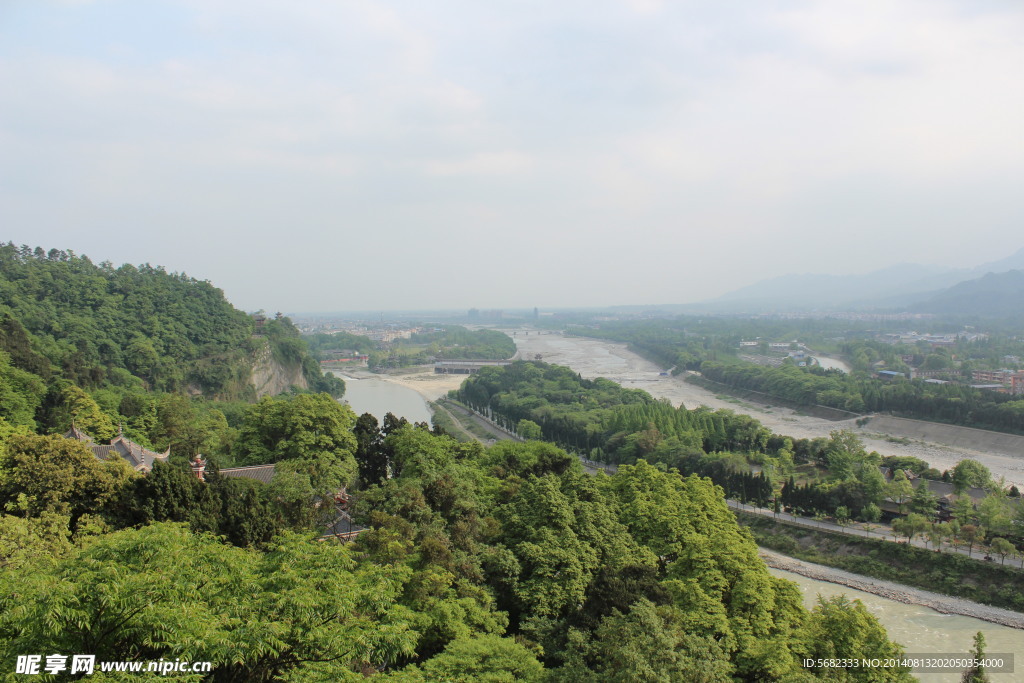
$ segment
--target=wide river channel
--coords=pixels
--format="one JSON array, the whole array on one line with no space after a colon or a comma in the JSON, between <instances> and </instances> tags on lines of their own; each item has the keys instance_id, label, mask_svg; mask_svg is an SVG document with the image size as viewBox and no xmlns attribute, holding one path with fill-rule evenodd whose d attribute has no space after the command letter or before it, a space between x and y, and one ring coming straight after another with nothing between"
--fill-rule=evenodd
<instances>
[{"instance_id":1,"label":"wide river channel","mask_svg":"<svg viewBox=\"0 0 1024 683\"><path fill-rule=\"evenodd\" d=\"M988 653L1014 653L1017 664L1017 674L990 674L993 681L1024 681L1024 632L970 617L941 614L929 608L907 604L840 585L812 579L788 571L771 568L769 572L793 581L801 587L808 608L813 608L819 594L826 597L839 594L859 599L877 616L892 638L903 645L908 653L929 654L966 654L971 647L974 634L979 630L985 633ZM357 414L369 412L381 420L388 411L414 422L423 421L430 422L430 411L424 399L416 391L389 381L372 377L357 379L337 372L346 384L345 399ZM916 674L922 681L940 683L960 681L960 674ZM571 344L571 337L561 342Z\"/></svg>"},{"instance_id":2,"label":"wide river channel","mask_svg":"<svg viewBox=\"0 0 1024 683\"><path fill-rule=\"evenodd\" d=\"M399 417L404 417L411 422L431 422L431 414L426 402L420 394L409 388L376 377L354 378L339 372L334 372L337 376L344 380L346 388L343 400L351 407L356 414L370 413L382 422L386 413L390 412Z\"/></svg>"},{"instance_id":3,"label":"wide river channel","mask_svg":"<svg viewBox=\"0 0 1024 683\"><path fill-rule=\"evenodd\" d=\"M827 598L844 593L849 599L859 599L879 620L888 631L890 638L904 645L906 653L931 656L965 654L971 649L975 632L982 631L986 638L986 653L1014 653L1016 673L989 674L993 682L1024 680L1024 631L965 616L942 614L926 607L899 602L881 596L840 585L808 578L785 570L769 568L769 572L798 584L804 596L805 605L812 610L819 595ZM922 681L940 683L960 681L960 673L919 673L914 675Z\"/></svg>"}]
</instances>

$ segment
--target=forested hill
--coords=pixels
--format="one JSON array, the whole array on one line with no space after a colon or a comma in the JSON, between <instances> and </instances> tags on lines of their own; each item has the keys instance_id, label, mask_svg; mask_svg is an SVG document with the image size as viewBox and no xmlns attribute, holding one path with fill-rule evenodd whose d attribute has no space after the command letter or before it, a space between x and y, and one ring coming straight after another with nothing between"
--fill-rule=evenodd
<instances>
[{"instance_id":1,"label":"forested hill","mask_svg":"<svg viewBox=\"0 0 1024 683\"><path fill-rule=\"evenodd\" d=\"M275 359L301 368L314 389L322 377L288 319L270 322L263 339L253 337L254 319L230 305L219 288L181 273L167 272L163 267L102 264L68 251L35 249L10 243L0 246L0 349L10 354L12 365L47 380L56 375L88 390L106 386L195 393L226 398L254 398L250 381L255 353L269 342Z\"/></svg>"}]
</instances>

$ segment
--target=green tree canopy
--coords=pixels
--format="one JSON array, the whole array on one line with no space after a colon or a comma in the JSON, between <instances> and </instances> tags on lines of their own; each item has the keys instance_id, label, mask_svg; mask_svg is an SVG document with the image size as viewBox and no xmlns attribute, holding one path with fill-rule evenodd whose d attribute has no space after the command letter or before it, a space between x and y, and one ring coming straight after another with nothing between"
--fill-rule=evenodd
<instances>
[{"instance_id":1,"label":"green tree canopy","mask_svg":"<svg viewBox=\"0 0 1024 683\"><path fill-rule=\"evenodd\" d=\"M19 425L36 428L35 414L47 391L43 380L30 372L12 366L8 352L0 350L0 417L13 425Z\"/></svg>"},{"instance_id":2,"label":"green tree canopy","mask_svg":"<svg viewBox=\"0 0 1024 683\"><path fill-rule=\"evenodd\" d=\"M884 628L859 600L849 600L844 594L830 598L819 597L818 603L812 611L804 632L808 658L814 659L879 659L883 660L897 658L903 653L903 647L889 640ZM854 669L845 669L846 680L880 682L915 681L908 668L861 667ZM823 676L834 675L834 670L811 667L811 671Z\"/></svg>"},{"instance_id":3,"label":"green tree canopy","mask_svg":"<svg viewBox=\"0 0 1024 683\"><path fill-rule=\"evenodd\" d=\"M428 680L456 683L507 683L539 681L544 680L544 668L527 648L512 639L493 635L484 635L452 641L446 648L444 652L428 660L421 669Z\"/></svg>"},{"instance_id":4,"label":"green tree canopy","mask_svg":"<svg viewBox=\"0 0 1024 683\"><path fill-rule=\"evenodd\" d=\"M345 545L312 543L305 537L283 536L266 554L227 546L209 536L191 534L181 525L161 524L106 535L68 559L52 564L37 564L31 573L0 572L0 645L7 660L23 652L87 652L101 660L182 659L213 662L217 675L227 680L355 680L359 671L370 670L411 655L416 637L395 601L401 592L403 574L387 568L356 565Z\"/></svg>"},{"instance_id":5,"label":"green tree canopy","mask_svg":"<svg viewBox=\"0 0 1024 683\"><path fill-rule=\"evenodd\" d=\"M356 441L352 433L356 418L351 409L340 404L329 395L321 394L303 394L278 398L265 397L249 409L242 424L235 447L239 463L253 465L292 460L292 470L308 472L313 488L322 492L336 491L351 482L357 470L355 459Z\"/></svg>"},{"instance_id":6,"label":"green tree canopy","mask_svg":"<svg viewBox=\"0 0 1024 683\"><path fill-rule=\"evenodd\" d=\"M77 441L58 436L16 435L10 438L0 456L0 504L25 516L36 517L49 513L69 516L72 524L85 514L107 513L120 494L121 488L137 476L120 457L104 462L98 461L89 448Z\"/></svg>"},{"instance_id":7,"label":"green tree canopy","mask_svg":"<svg viewBox=\"0 0 1024 683\"><path fill-rule=\"evenodd\" d=\"M991 486L992 479L991 474L987 467L975 460L969 459L963 459L956 464L951 473L951 477L957 494L963 493L966 489L971 487L984 488Z\"/></svg>"}]
</instances>

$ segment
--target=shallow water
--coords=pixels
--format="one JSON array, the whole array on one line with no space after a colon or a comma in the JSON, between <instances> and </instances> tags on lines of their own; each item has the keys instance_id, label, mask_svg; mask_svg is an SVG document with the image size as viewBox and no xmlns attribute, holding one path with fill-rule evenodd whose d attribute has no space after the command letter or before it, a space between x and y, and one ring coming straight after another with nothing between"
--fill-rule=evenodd
<instances>
[{"instance_id":1,"label":"shallow water","mask_svg":"<svg viewBox=\"0 0 1024 683\"><path fill-rule=\"evenodd\" d=\"M825 369L838 369L849 374L851 368L844 362L838 359L821 356L815 356L816 359L821 367Z\"/></svg>"},{"instance_id":2,"label":"shallow water","mask_svg":"<svg viewBox=\"0 0 1024 683\"><path fill-rule=\"evenodd\" d=\"M994 683L1024 680L1024 631L1003 626L970 617L955 615L945 615L923 606L907 604L848 587L808 578L785 570L769 568L770 573L798 583L803 594L806 606L810 609L816 604L818 595L825 597L844 594L851 599L859 599L875 615L888 631L890 638L904 645L907 653L956 656L965 655L972 648L974 633L983 631L986 641L986 654L1014 653L1017 673L989 674ZM915 673L919 679L928 683L952 683L960 680L960 673Z\"/></svg>"},{"instance_id":3,"label":"shallow water","mask_svg":"<svg viewBox=\"0 0 1024 683\"><path fill-rule=\"evenodd\" d=\"M345 381L346 388L343 401L348 403L356 414L370 413L382 421L386 413L391 412L399 417L404 417L411 422L431 422L431 413L423 397L415 391L395 383L372 377L357 379L335 371L336 375Z\"/></svg>"}]
</instances>

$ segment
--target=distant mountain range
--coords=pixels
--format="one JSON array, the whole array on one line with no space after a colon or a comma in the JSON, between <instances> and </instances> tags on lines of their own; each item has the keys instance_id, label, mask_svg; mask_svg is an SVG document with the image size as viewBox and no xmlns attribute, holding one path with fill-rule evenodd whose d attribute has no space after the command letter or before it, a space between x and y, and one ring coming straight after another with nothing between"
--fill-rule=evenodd
<instances>
[{"instance_id":1,"label":"distant mountain range","mask_svg":"<svg viewBox=\"0 0 1024 683\"><path fill-rule=\"evenodd\" d=\"M982 317L1024 316L1024 270L1012 270L999 273L989 273L979 278L962 282L936 293L926 300L911 305L908 309L918 312L953 315L974 315Z\"/></svg>"},{"instance_id":2,"label":"distant mountain range","mask_svg":"<svg viewBox=\"0 0 1024 683\"><path fill-rule=\"evenodd\" d=\"M706 311L736 312L745 311L756 312L794 310L899 310L948 314L1015 315L1024 312L1024 271L1024 248L1007 257L971 268L956 269L910 264L896 265L861 275L796 274L767 279L693 306Z\"/></svg>"}]
</instances>

